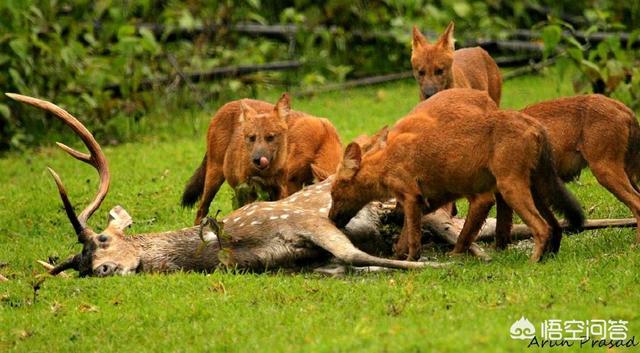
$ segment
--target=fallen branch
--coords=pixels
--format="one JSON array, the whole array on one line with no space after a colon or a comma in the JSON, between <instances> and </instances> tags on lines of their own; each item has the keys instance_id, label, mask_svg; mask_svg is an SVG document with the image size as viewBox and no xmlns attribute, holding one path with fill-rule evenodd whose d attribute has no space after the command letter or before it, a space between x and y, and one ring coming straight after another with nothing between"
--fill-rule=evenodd
<instances>
[{"instance_id":1,"label":"fallen branch","mask_svg":"<svg viewBox=\"0 0 640 353\"><path fill-rule=\"evenodd\" d=\"M390 201L385 203L373 203L364 208L348 225L345 232L353 243L363 250L376 255L388 255L392 253L391 247L395 239L402 229L402 220L394 215L395 203ZM464 219L452 217L447 213L440 210L423 217L422 222L423 236L425 240L436 238L452 245L456 243L459 234L464 224ZM591 230L607 228L625 228L634 227L638 224L634 218L627 218L623 219L598 219L586 220L583 230ZM493 241L495 234L496 218L488 218L482 228L476 240L485 242ZM532 234L528 227L523 224L514 224L511 234L513 240L521 240L531 238ZM473 255L485 259L489 259L488 255L483 251L482 247L474 243L470 250ZM567 228L567 223L563 220L559 222L563 228Z\"/></svg>"}]
</instances>

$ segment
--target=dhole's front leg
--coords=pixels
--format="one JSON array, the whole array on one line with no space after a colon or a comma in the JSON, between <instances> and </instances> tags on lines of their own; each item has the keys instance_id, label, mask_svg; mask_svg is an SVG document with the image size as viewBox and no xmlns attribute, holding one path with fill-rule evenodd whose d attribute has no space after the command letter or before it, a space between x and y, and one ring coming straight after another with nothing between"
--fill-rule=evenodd
<instances>
[{"instance_id":1,"label":"dhole's front leg","mask_svg":"<svg viewBox=\"0 0 640 353\"><path fill-rule=\"evenodd\" d=\"M424 202L421 196L417 195L407 195L402 198L401 203L403 205L404 217L403 229L397 244L394 249L396 257L401 258L406 257L407 260L418 260L420 257L422 248L421 239L421 231L422 205Z\"/></svg>"},{"instance_id":2,"label":"dhole's front leg","mask_svg":"<svg viewBox=\"0 0 640 353\"><path fill-rule=\"evenodd\" d=\"M222 165L217 164L213 158L207 155L208 159L206 168L204 188L194 224L199 225L201 221L208 213L210 205L219 189L225 180Z\"/></svg>"},{"instance_id":3,"label":"dhole's front leg","mask_svg":"<svg viewBox=\"0 0 640 353\"><path fill-rule=\"evenodd\" d=\"M288 191L287 183L285 183L275 186L274 191L274 195L272 196L276 197L272 200L279 200L285 198L289 196Z\"/></svg>"},{"instance_id":4,"label":"dhole's front leg","mask_svg":"<svg viewBox=\"0 0 640 353\"><path fill-rule=\"evenodd\" d=\"M276 177L276 185L274 185L271 192L272 192L271 196L273 201L278 200L285 198L289 196L288 177L287 173L283 172Z\"/></svg>"}]
</instances>

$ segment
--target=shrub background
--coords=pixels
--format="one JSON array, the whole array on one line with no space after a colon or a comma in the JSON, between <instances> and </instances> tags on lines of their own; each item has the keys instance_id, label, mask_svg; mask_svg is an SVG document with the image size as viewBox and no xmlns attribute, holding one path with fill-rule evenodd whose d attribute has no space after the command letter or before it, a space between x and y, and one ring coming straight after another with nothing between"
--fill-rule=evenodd
<instances>
[{"instance_id":1,"label":"shrub background","mask_svg":"<svg viewBox=\"0 0 640 353\"><path fill-rule=\"evenodd\" d=\"M215 102L239 96L256 96L258 90L280 85L282 90L316 86L348 79L400 71L409 69L410 27L416 23L423 30L439 31L452 19L456 20L457 39L506 38L517 28L541 29L547 25L557 26L542 33L550 51L556 49L562 29L622 31L635 28L640 24L640 4L636 2L592 1L472 1L458 0L424 1L375 0L369 1L328 0L264 1L257 0L225 1L133 1L89 0L61 1L29 0L0 2L0 88L5 92L15 92L46 98L79 115L100 140L116 143L137 138L138 123L146 119L171 119L173 114L152 114L170 111L170 107L189 107L212 111ZM577 91L588 90L598 77L606 83L612 75L628 77L619 96L629 105L637 100L638 75L632 68L637 64L637 51L614 43L605 48L577 47L563 67L574 66L587 82L576 87ZM60 133L60 126L50 126L43 117L3 98L0 102L0 151L38 144L44 135ZM186 85L178 78L181 72L204 72L213 68L242 64L258 64L292 59L300 60L303 66L294 72L263 72L240 77ZM299 29L290 40L276 35L258 36L232 31L233 25L243 23L296 25ZM173 78L173 84L160 83L142 89L142 81ZM608 63L614 56L621 64L614 67Z\"/></svg>"}]
</instances>

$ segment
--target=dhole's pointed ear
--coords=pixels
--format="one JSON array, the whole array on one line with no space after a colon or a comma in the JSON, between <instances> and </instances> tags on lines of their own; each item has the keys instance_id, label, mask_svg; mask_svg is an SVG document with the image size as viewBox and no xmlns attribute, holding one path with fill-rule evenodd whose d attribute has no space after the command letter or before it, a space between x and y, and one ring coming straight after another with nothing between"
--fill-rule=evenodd
<instances>
[{"instance_id":1,"label":"dhole's pointed ear","mask_svg":"<svg viewBox=\"0 0 640 353\"><path fill-rule=\"evenodd\" d=\"M386 143L388 134L389 134L389 128L386 124L383 128L373 135L372 139L374 143L378 144L382 144Z\"/></svg>"},{"instance_id":2,"label":"dhole's pointed ear","mask_svg":"<svg viewBox=\"0 0 640 353\"><path fill-rule=\"evenodd\" d=\"M108 218L108 228L116 229L122 231L128 227L132 224L132 219L125 209L118 205L114 207L109 211Z\"/></svg>"},{"instance_id":3,"label":"dhole's pointed ear","mask_svg":"<svg viewBox=\"0 0 640 353\"><path fill-rule=\"evenodd\" d=\"M283 119L287 119L288 116L290 112L290 97L289 93L286 92L282 94L282 95L275 105L275 111L278 116Z\"/></svg>"},{"instance_id":4,"label":"dhole's pointed ear","mask_svg":"<svg viewBox=\"0 0 640 353\"><path fill-rule=\"evenodd\" d=\"M328 178L331 174L331 172L323 169L313 164L311 164L311 166L312 174L314 178L314 182L319 182L324 180Z\"/></svg>"},{"instance_id":5,"label":"dhole's pointed ear","mask_svg":"<svg viewBox=\"0 0 640 353\"><path fill-rule=\"evenodd\" d=\"M240 114L237 120L241 123L245 121L246 120L246 116L251 113L255 113L255 110L252 108L246 103L244 99L240 100Z\"/></svg>"},{"instance_id":6,"label":"dhole's pointed ear","mask_svg":"<svg viewBox=\"0 0 640 353\"><path fill-rule=\"evenodd\" d=\"M438 42L439 45L453 51L455 50L454 26L454 23L455 22L451 21L439 39Z\"/></svg>"},{"instance_id":7,"label":"dhole's pointed ear","mask_svg":"<svg viewBox=\"0 0 640 353\"><path fill-rule=\"evenodd\" d=\"M415 50L415 49L426 45L428 42L426 38L420 31L417 26L413 25L412 45L412 49Z\"/></svg>"},{"instance_id":8,"label":"dhole's pointed ear","mask_svg":"<svg viewBox=\"0 0 640 353\"><path fill-rule=\"evenodd\" d=\"M352 178L360 168L361 164L362 152L360 147L357 143L351 142L347 147L345 151L341 166L339 172L341 177Z\"/></svg>"}]
</instances>

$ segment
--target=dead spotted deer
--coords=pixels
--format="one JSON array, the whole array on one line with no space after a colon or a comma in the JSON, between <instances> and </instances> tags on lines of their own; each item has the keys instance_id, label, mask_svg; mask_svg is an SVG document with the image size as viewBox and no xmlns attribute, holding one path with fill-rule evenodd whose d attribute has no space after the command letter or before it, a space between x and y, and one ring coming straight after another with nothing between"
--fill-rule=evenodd
<instances>
[{"instance_id":1,"label":"dead spotted deer","mask_svg":"<svg viewBox=\"0 0 640 353\"><path fill-rule=\"evenodd\" d=\"M75 269L83 276L99 276L122 275L140 272L168 272L180 270L212 271L221 265L242 269L259 270L293 266L334 257L346 264L404 269L433 268L442 267L442 263L400 261L372 256L358 249L327 217L331 201L330 190L332 177L319 184L309 186L285 199L272 202L260 202L244 206L225 217L221 223L212 222L212 226L204 225L159 233L125 235L125 229L132 223L132 219L122 207L117 206L110 210L107 227L99 232L93 230L88 224L89 219L102 203L109 189L110 175L107 160L99 145L89 131L73 116L52 103L23 95L7 94L10 98L48 111L66 124L82 139L90 154L86 154L59 143L60 147L75 158L91 165L97 170L100 177L98 192L88 206L77 216L61 180L53 170L49 169L55 181L67 215L83 248L82 252L50 268L50 274L57 274L67 269Z\"/></svg>"}]
</instances>

